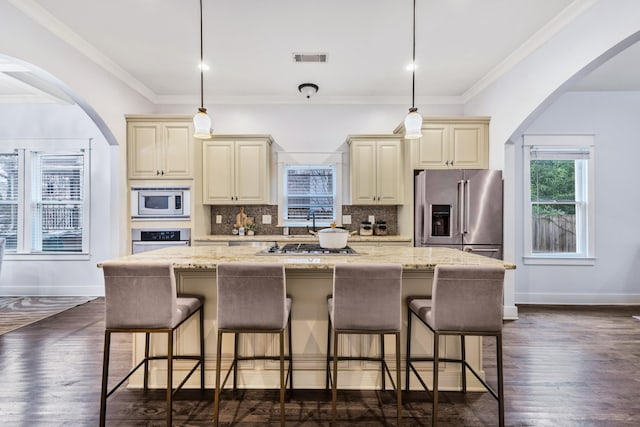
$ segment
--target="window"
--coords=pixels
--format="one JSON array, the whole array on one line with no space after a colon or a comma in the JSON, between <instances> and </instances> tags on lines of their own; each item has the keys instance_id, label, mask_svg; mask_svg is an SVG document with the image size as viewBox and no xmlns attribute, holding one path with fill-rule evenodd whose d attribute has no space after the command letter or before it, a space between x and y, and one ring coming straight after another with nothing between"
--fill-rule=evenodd
<instances>
[{"instance_id":1,"label":"window","mask_svg":"<svg viewBox=\"0 0 640 427\"><path fill-rule=\"evenodd\" d=\"M312 165L286 165L284 169L283 219L288 225L304 224L315 215L316 224L328 224L337 220L336 197L336 166Z\"/></svg>"},{"instance_id":2,"label":"window","mask_svg":"<svg viewBox=\"0 0 640 427\"><path fill-rule=\"evenodd\" d=\"M78 144L54 141L49 143L41 150L43 144L30 144L29 148L18 148L12 153L0 153L0 236L6 237L6 250L21 254L88 254L88 216L89 202L88 193L89 173L88 150L77 148ZM50 149L55 144L65 148ZM71 150L67 146L77 147Z\"/></svg>"},{"instance_id":3,"label":"window","mask_svg":"<svg viewBox=\"0 0 640 427\"><path fill-rule=\"evenodd\" d=\"M591 136L537 136L525 136L524 154L525 162L524 190L525 196L525 263L593 263L593 143Z\"/></svg>"}]
</instances>

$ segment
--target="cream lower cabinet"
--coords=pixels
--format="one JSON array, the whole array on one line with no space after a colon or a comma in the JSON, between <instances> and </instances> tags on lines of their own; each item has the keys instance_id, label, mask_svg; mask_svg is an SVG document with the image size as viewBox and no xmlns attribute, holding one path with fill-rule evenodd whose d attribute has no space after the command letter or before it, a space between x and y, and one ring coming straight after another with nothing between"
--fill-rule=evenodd
<instances>
[{"instance_id":1,"label":"cream lower cabinet","mask_svg":"<svg viewBox=\"0 0 640 427\"><path fill-rule=\"evenodd\" d=\"M203 203L219 205L230 204L269 204L270 174L270 152L272 141L271 136L264 136L218 136L210 140L203 141L202 151L203 167Z\"/></svg>"},{"instance_id":2,"label":"cream lower cabinet","mask_svg":"<svg viewBox=\"0 0 640 427\"><path fill-rule=\"evenodd\" d=\"M457 118L441 122L431 121L426 117L422 127L422 137L414 143L413 167L429 169L488 169L488 132L489 120L485 118L475 118Z\"/></svg>"},{"instance_id":3,"label":"cream lower cabinet","mask_svg":"<svg viewBox=\"0 0 640 427\"><path fill-rule=\"evenodd\" d=\"M193 177L193 127L190 118L179 117L137 116L127 116L127 167L129 179L180 179Z\"/></svg>"},{"instance_id":4,"label":"cream lower cabinet","mask_svg":"<svg viewBox=\"0 0 640 427\"><path fill-rule=\"evenodd\" d=\"M350 169L351 205L395 205L403 203L402 176L402 152L401 137L394 135L363 135L361 136L351 136L346 140L350 147Z\"/></svg>"}]
</instances>

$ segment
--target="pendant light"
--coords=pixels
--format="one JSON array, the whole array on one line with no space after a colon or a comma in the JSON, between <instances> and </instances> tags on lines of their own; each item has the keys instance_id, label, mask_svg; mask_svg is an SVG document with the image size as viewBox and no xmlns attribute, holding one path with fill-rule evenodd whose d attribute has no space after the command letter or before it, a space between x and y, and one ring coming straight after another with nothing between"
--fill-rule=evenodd
<instances>
[{"instance_id":1,"label":"pendant light","mask_svg":"<svg viewBox=\"0 0 640 427\"><path fill-rule=\"evenodd\" d=\"M195 127L194 137L200 139L207 139L211 137L211 120L207 114L207 110L204 107L203 82L204 78L204 69L203 46L203 29L202 0L200 0L200 67L200 106L196 114L193 119L194 129Z\"/></svg>"},{"instance_id":2,"label":"pendant light","mask_svg":"<svg viewBox=\"0 0 640 427\"><path fill-rule=\"evenodd\" d=\"M404 121L405 133L405 139L416 139L422 136L421 130L423 119L421 115L417 112L417 108L415 106L415 70L416 66L415 61L415 34L416 30L415 20L416 0L413 0L413 49L412 54L413 58L412 67L412 106L409 110L409 112Z\"/></svg>"}]
</instances>

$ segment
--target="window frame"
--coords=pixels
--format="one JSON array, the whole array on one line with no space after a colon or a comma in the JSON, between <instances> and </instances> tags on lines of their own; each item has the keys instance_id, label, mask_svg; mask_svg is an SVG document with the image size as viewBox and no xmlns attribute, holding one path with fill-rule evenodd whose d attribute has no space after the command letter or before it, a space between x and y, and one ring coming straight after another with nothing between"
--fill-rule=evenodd
<instances>
[{"instance_id":1,"label":"window frame","mask_svg":"<svg viewBox=\"0 0 640 427\"><path fill-rule=\"evenodd\" d=\"M0 149L1 154L18 153L18 224L16 249L5 249L5 255L7 259L16 260L45 260L49 259L62 260L85 260L90 258L90 220L91 216L90 205L91 192L90 187L91 170L90 149L91 140L55 139L47 139L45 140L22 140L4 141L5 145L11 144L11 149ZM83 155L83 188L82 200L80 204L82 211L82 246L80 251L46 251L36 250L31 243L33 222L36 216L31 208L38 200L36 192L40 175L35 174L33 163L39 155Z\"/></svg>"},{"instance_id":2,"label":"window frame","mask_svg":"<svg viewBox=\"0 0 640 427\"><path fill-rule=\"evenodd\" d=\"M524 135L523 140L523 195L524 253L523 260L524 264L557 265L595 265L595 202L594 139L593 135ZM548 156L560 160L584 160L577 164L575 176L576 184L576 200L571 203L576 205L576 252L571 253L533 252L532 219L532 206L537 203L531 200L531 162L532 158L531 151L537 149L541 150L543 159L545 150Z\"/></svg>"},{"instance_id":3,"label":"window frame","mask_svg":"<svg viewBox=\"0 0 640 427\"><path fill-rule=\"evenodd\" d=\"M328 153L312 152L277 152L278 172L278 227L300 227L311 226L311 221L290 220L286 218L286 180L285 176L288 167L332 167L334 171L334 220L316 220L316 228L325 227L330 226L331 222L335 221L337 225L342 225L342 186L343 164L341 152Z\"/></svg>"}]
</instances>

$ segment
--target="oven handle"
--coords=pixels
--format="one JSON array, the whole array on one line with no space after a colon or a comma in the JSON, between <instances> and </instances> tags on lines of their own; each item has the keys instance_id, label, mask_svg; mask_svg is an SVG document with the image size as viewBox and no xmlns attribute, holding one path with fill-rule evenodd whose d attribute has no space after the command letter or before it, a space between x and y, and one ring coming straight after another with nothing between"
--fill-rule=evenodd
<instances>
[{"instance_id":1,"label":"oven handle","mask_svg":"<svg viewBox=\"0 0 640 427\"><path fill-rule=\"evenodd\" d=\"M132 254L136 254L141 252L145 252L144 248L158 248L164 246L168 247L185 246L189 246L189 241L145 241L133 240L132 243Z\"/></svg>"}]
</instances>

